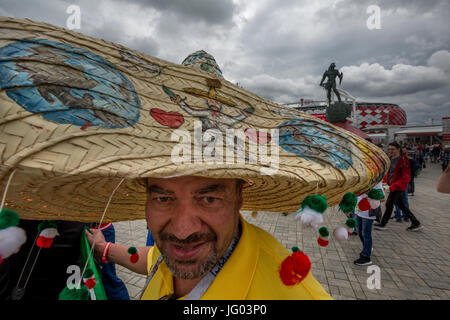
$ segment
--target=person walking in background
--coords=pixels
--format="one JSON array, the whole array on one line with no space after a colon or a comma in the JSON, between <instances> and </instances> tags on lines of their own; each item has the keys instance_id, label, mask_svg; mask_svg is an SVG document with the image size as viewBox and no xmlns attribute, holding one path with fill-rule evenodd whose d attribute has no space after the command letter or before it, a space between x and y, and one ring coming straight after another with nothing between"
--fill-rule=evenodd
<instances>
[{"instance_id":1,"label":"person walking in background","mask_svg":"<svg viewBox=\"0 0 450 320\"><path fill-rule=\"evenodd\" d=\"M430 154L430 147L427 143L424 148L424 160L426 161L428 158Z\"/></svg>"},{"instance_id":2,"label":"person walking in background","mask_svg":"<svg viewBox=\"0 0 450 320\"><path fill-rule=\"evenodd\" d=\"M426 168L426 165L427 153L416 150L415 153L415 159L417 163L420 168L421 169Z\"/></svg>"},{"instance_id":3,"label":"person walking in background","mask_svg":"<svg viewBox=\"0 0 450 320\"><path fill-rule=\"evenodd\" d=\"M391 219L395 219L395 221L401 223L402 221L409 222L409 218L405 215L403 213L398 204L395 204L394 207L395 208L394 213L394 217L389 218ZM401 193L402 200L407 207L409 208L408 193L406 190Z\"/></svg>"},{"instance_id":4,"label":"person walking in background","mask_svg":"<svg viewBox=\"0 0 450 320\"><path fill-rule=\"evenodd\" d=\"M407 192L409 196L414 196L415 188L415 177L417 177L419 170L419 166L418 162L415 159L415 152L412 150L406 149L408 159L410 164L410 168L411 176L410 181L407 188Z\"/></svg>"},{"instance_id":5,"label":"person walking in background","mask_svg":"<svg viewBox=\"0 0 450 320\"><path fill-rule=\"evenodd\" d=\"M425 153L424 146L420 141L418 144L414 144L414 147L413 148L423 154Z\"/></svg>"},{"instance_id":6,"label":"person walking in background","mask_svg":"<svg viewBox=\"0 0 450 320\"><path fill-rule=\"evenodd\" d=\"M409 184L411 174L409 160L402 152L400 145L396 142L389 143L388 154L391 160L391 165L387 174L384 178L383 182L389 185L389 195L387 199L385 212L379 224L375 224L375 229L380 230L387 230L386 226L391 216L395 204L398 204L403 213L411 220L412 225L406 229L409 231L417 231L423 228L421 224L404 202L402 198L402 194L407 188L408 182Z\"/></svg>"},{"instance_id":7,"label":"person walking in background","mask_svg":"<svg viewBox=\"0 0 450 320\"><path fill-rule=\"evenodd\" d=\"M403 154L407 155L409 161L410 167L411 177L406 190L402 194L402 198L405 205L409 208L408 196L414 196L414 191L415 187L414 183L414 179L417 172L417 163L414 159L415 151L411 150L407 148L402 149ZM394 218L396 219L396 222L403 222L401 221L409 222L409 218L404 214L402 212L398 205L399 204L395 204Z\"/></svg>"},{"instance_id":8,"label":"person walking in background","mask_svg":"<svg viewBox=\"0 0 450 320\"><path fill-rule=\"evenodd\" d=\"M357 205L355 209L357 224L357 228L359 237L363 245L362 250L358 259L354 261L354 264L357 265L363 266L372 264L371 258L372 248L372 227L373 223L376 218L376 209L381 210L380 208L367 210L368 211L360 211ZM381 181L373 188L379 190L384 194L382 183ZM366 193L359 196L357 202L361 201L369 195ZM384 201L383 197L380 201Z\"/></svg>"},{"instance_id":9,"label":"person walking in background","mask_svg":"<svg viewBox=\"0 0 450 320\"><path fill-rule=\"evenodd\" d=\"M441 151L440 145L439 144L435 144L433 147L432 154L432 161L433 163L437 163L438 161L439 156Z\"/></svg>"}]
</instances>

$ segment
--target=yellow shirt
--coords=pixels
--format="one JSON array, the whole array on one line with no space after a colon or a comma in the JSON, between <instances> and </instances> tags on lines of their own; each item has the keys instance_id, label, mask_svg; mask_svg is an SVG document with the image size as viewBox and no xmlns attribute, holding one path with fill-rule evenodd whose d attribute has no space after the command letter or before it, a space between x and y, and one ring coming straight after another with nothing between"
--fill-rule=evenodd
<instances>
[{"instance_id":1,"label":"yellow shirt","mask_svg":"<svg viewBox=\"0 0 450 320\"><path fill-rule=\"evenodd\" d=\"M267 232L245 221L241 215L242 233L241 238L229 259L225 264L211 285L200 299L203 300L282 300L303 299L308 300L331 299L330 295L328 294L310 272L301 283L293 286L287 286L282 283L278 271L281 263L290 253L283 245ZM173 280L171 272L163 260L151 280L142 296L141 300L157 300L165 296L173 295ZM156 246L148 252L148 274L159 257L160 252Z\"/></svg>"}]
</instances>

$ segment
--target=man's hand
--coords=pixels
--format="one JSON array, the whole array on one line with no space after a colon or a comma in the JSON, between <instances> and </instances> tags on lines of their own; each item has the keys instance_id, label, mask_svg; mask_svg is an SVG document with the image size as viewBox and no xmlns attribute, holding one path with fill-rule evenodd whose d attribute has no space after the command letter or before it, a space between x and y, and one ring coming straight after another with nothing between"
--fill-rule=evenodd
<instances>
[{"instance_id":1,"label":"man's hand","mask_svg":"<svg viewBox=\"0 0 450 320\"><path fill-rule=\"evenodd\" d=\"M86 230L86 234L88 242L91 247L94 245L94 256L97 258L101 258L104 249L107 243L105 239L101 230L91 228L90 230Z\"/></svg>"}]
</instances>

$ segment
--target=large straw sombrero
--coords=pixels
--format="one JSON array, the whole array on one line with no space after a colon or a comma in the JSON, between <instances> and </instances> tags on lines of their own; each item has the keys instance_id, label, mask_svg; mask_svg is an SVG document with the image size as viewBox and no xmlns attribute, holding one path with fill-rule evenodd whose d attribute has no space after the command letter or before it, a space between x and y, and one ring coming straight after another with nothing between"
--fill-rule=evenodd
<instances>
[{"instance_id":1,"label":"large straw sombrero","mask_svg":"<svg viewBox=\"0 0 450 320\"><path fill-rule=\"evenodd\" d=\"M243 210L282 212L295 212L307 195L318 193L326 195L329 205L338 204L344 192L366 192L385 175L389 161L381 149L353 134L314 117L270 102L225 80L220 73L172 63L131 50L122 46L43 23L9 18L0 18L0 160L0 185L2 193L7 189L5 206L17 212L23 219L52 219L86 221L97 221L111 198L104 221L117 221L143 218L146 194L141 178L193 175L217 178L239 178L245 180ZM207 132L217 134L210 142L223 140L223 161L199 161L209 145L205 141ZM233 161L226 161L226 144L244 142L245 157L238 157L236 146L230 149ZM263 161L264 147L269 155L279 154L279 163ZM227 129L233 129L242 136L226 138ZM174 161L174 156L188 155L186 147L193 153L182 161ZM213 149L212 156L220 155L219 149Z\"/></svg>"}]
</instances>

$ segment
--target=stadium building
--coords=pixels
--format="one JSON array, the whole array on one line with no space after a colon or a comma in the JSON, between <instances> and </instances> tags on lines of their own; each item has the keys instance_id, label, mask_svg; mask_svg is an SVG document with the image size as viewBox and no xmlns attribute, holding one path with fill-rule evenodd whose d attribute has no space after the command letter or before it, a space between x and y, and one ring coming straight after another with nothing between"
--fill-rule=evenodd
<instances>
[{"instance_id":1,"label":"stadium building","mask_svg":"<svg viewBox=\"0 0 450 320\"><path fill-rule=\"evenodd\" d=\"M347 104L352 112L352 125L370 136L375 143L385 145L389 141L393 141L395 138L394 134L400 128L406 126L407 120L406 112L401 107L396 104L390 103L362 102L342 101ZM284 104L287 106L312 115L321 119L327 121L325 113L326 113L327 101L316 101L300 99L300 102ZM356 113L352 110L355 108Z\"/></svg>"}]
</instances>

